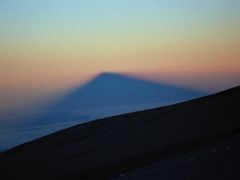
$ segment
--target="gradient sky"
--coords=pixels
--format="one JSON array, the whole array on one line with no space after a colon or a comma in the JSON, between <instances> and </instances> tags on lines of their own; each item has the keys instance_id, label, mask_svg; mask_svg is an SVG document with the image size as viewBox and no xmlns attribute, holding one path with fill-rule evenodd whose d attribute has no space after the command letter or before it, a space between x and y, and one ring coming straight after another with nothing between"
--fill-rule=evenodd
<instances>
[{"instance_id":1,"label":"gradient sky","mask_svg":"<svg viewBox=\"0 0 240 180\"><path fill-rule=\"evenodd\" d=\"M0 77L1 103L2 110L14 103L22 103L21 96L27 99L49 90L53 92L62 88L70 87L87 80L95 74L106 71L127 73L158 81L164 81L212 91L240 84L240 0L123 0L0 0Z\"/></svg>"}]
</instances>

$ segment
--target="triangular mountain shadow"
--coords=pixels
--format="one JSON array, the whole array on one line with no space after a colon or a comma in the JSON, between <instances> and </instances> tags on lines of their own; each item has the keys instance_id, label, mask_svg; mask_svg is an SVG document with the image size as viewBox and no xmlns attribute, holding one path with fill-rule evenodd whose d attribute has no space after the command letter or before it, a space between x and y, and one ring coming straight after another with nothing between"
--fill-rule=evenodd
<instances>
[{"instance_id":1,"label":"triangular mountain shadow","mask_svg":"<svg viewBox=\"0 0 240 180\"><path fill-rule=\"evenodd\" d=\"M53 105L46 108L45 115L34 119L29 123L23 125L22 128L13 129L0 133L0 144L1 148L6 149L17 145L40 137L68 127L84 122L111 116L149 109L164 106L199 97L207 94L207 93L165 84L160 84L144 80L134 78L119 74L111 73L104 73L99 75L84 85L80 86L74 90L68 95L64 97Z\"/></svg>"},{"instance_id":2,"label":"triangular mountain shadow","mask_svg":"<svg viewBox=\"0 0 240 180\"><path fill-rule=\"evenodd\" d=\"M157 107L172 104L206 95L207 93L162 83L162 84L135 78L120 74L114 73L102 73L91 80L84 85L79 87L73 92L64 98L50 109L50 113L48 113L43 117L34 122L35 125L44 124L61 123L71 121L78 121L78 123L99 118L135 111Z\"/></svg>"}]
</instances>

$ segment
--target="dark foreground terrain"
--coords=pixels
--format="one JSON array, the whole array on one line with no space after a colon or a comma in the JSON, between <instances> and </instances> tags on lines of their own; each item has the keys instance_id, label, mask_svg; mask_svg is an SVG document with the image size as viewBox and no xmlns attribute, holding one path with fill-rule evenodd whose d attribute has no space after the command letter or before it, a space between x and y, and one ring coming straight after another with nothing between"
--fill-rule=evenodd
<instances>
[{"instance_id":1,"label":"dark foreground terrain","mask_svg":"<svg viewBox=\"0 0 240 180\"><path fill-rule=\"evenodd\" d=\"M37 140L17 147L1 154L0 155L0 179L71 179L159 179L168 180L195 179L199 180L214 179L240 179L240 86L211 96L205 97L171 106L108 118L76 126L50 135Z\"/></svg>"}]
</instances>

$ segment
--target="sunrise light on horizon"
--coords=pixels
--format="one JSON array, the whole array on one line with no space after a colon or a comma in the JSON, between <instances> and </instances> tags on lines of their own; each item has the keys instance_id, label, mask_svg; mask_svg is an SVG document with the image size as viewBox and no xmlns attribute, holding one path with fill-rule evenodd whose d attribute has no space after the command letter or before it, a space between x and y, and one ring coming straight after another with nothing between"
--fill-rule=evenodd
<instances>
[{"instance_id":1,"label":"sunrise light on horizon","mask_svg":"<svg viewBox=\"0 0 240 180\"><path fill-rule=\"evenodd\" d=\"M61 0L0 0L0 70L1 92L4 99L5 105L17 100L10 97L32 93L32 96L43 93L49 89L53 92L68 87L73 87L85 82L101 72L114 72L130 74L147 79L175 84L213 92L239 84L240 74L240 0L208 0L198 1L192 0L172 1L162 0L71 0L67 1Z\"/></svg>"}]
</instances>

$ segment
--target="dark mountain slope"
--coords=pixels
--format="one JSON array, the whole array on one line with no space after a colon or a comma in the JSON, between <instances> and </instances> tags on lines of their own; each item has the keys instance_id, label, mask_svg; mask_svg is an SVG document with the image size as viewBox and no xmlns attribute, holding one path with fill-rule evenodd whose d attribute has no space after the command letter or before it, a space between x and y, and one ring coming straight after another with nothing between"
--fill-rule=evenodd
<instances>
[{"instance_id":1,"label":"dark mountain slope","mask_svg":"<svg viewBox=\"0 0 240 180\"><path fill-rule=\"evenodd\" d=\"M23 145L8 151L0 155L0 162L1 176L4 179L16 178L14 179L102 179L111 176L155 162L161 162L168 158L177 158L179 153L187 152L192 149L203 147L214 142L234 135L240 133L240 115L239 111L240 99L240 86L214 95L166 107L128 114L104 119L87 123L64 130ZM169 179L171 174L165 175L164 179ZM210 178L212 174L208 172ZM196 176L195 179L200 179Z\"/></svg>"},{"instance_id":2,"label":"dark mountain slope","mask_svg":"<svg viewBox=\"0 0 240 180\"><path fill-rule=\"evenodd\" d=\"M186 149L174 154L174 156L170 156L166 158L161 159L160 161L156 161L134 169L130 169L119 174L111 178L113 180L160 180L215 180L234 180L239 179L240 175L240 154L239 156L240 148L240 135L238 135L222 138L206 143L192 145L190 150L190 148L186 150Z\"/></svg>"}]
</instances>

